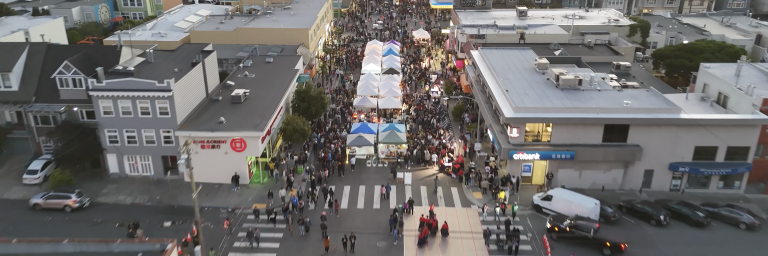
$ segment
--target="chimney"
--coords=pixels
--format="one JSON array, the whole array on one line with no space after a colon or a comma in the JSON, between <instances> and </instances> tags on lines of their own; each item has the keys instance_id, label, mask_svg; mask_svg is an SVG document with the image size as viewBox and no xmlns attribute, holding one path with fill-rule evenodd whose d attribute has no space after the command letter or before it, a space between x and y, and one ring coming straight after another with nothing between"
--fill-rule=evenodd
<instances>
[{"instance_id":1,"label":"chimney","mask_svg":"<svg viewBox=\"0 0 768 256\"><path fill-rule=\"evenodd\" d=\"M42 41L42 42L46 42L45 38L45 34L40 34Z\"/></svg>"},{"instance_id":2,"label":"chimney","mask_svg":"<svg viewBox=\"0 0 768 256\"><path fill-rule=\"evenodd\" d=\"M260 56L259 51L259 46L257 45L255 45L256 56Z\"/></svg>"},{"instance_id":3,"label":"chimney","mask_svg":"<svg viewBox=\"0 0 768 256\"><path fill-rule=\"evenodd\" d=\"M104 67L98 67L96 68L97 76L97 80L99 83L103 83L105 79Z\"/></svg>"},{"instance_id":4,"label":"chimney","mask_svg":"<svg viewBox=\"0 0 768 256\"><path fill-rule=\"evenodd\" d=\"M153 50L147 50L146 53L146 57L148 58L146 58L148 62L154 62Z\"/></svg>"}]
</instances>

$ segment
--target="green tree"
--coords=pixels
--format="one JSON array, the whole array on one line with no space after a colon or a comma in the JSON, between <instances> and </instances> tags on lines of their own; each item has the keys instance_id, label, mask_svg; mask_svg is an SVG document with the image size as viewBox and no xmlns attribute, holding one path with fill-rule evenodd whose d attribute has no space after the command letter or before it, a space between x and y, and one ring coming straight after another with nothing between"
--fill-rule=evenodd
<instances>
[{"instance_id":1,"label":"green tree","mask_svg":"<svg viewBox=\"0 0 768 256\"><path fill-rule=\"evenodd\" d=\"M72 28L77 31L81 37L104 37L106 33L105 28L102 23L98 22L83 22L78 24Z\"/></svg>"},{"instance_id":2,"label":"green tree","mask_svg":"<svg viewBox=\"0 0 768 256\"><path fill-rule=\"evenodd\" d=\"M312 86L304 86L296 89L291 105L294 113L308 120L314 120L322 116L322 115L329 105L329 100L322 89Z\"/></svg>"},{"instance_id":3,"label":"green tree","mask_svg":"<svg viewBox=\"0 0 768 256\"><path fill-rule=\"evenodd\" d=\"M290 114L285 117L283 122L279 131L282 135L283 139L289 142L298 143L302 143L308 139L310 135L311 130L309 122L303 117L296 115Z\"/></svg>"},{"instance_id":4,"label":"green tree","mask_svg":"<svg viewBox=\"0 0 768 256\"><path fill-rule=\"evenodd\" d=\"M453 95L453 93L455 90L455 84L450 80L445 80L443 86L444 95L448 96Z\"/></svg>"},{"instance_id":5,"label":"green tree","mask_svg":"<svg viewBox=\"0 0 768 256\"><path fill-rule=\"evenodd\" d=\"M63 188L70 187L74 186L76 182L75 178L71 172L65 169L57 168L52 172L50 176L49 185L50 189Z\"/></svg>"},{"instance_id":6,"label":"green tree","mask_svg":"<svg viewBox=\"0 0 768 256\"><path fill-rule=\"evenodd\" d=\"M9 16L13 16L18 15L18 13L5 3L0 3L0 17Z\"/></svg>"},{"instance_id":7,"label":"green tree","mask_svg":"<svg viewBox=\"0 0 768 256\"><path fill-rule=\"evenodd\" d=\"M33 7L32 12L32 14L31 15L36 17L37 16L42 16L42 14L39 8L37 7Z\"/></svg>"},{"instance_id":8,"label":"green tree","mask_svg":"<svg viewBox=\"0 0 768 256\"><path fill-rule=\"evenodd\" d=\"M75 44L76 44L83 39L79 32L78 33L77 29L68 29L67 31L67 35L68 41L70 45Z\"/></svg>"},{"instance_id":9,"label":"green tree","mask_svg":"<svg viewBox=\"0 0 768 256\"><path fill-rule=\"evenodd\" d=\"M101 156L103 151L96 129L84 125L79 123L74 123L70 121L62 121L55 129L47 134L47 137L53 140L57 146L54 150L53 154L59 168L71 170L76 172L81 171L86 171L88 165L92 160Z\"/></svg>"},{"instance_id":10,"label":"green tree","mask_svg":"<svg viewBox=\"0 0 768 256\"><path fill-rule=\"evenodd\" d=\"M466 111L467 106L462 102L458 102L452 109L451 112L452 116L456 119L460 119L461 117Z\"/></svg>"},{"instance_id":11,"label":"green tree","mask_svg":"<svg viewBox=\"0 0 768 256\"><path fill-rule=\"evenodd\" d=\"M646 20L636 16L630 16L629 19L637 23L629 25L629 30L628 37L633 37L639 33L640 35L641 41L639 44L645 48L643 52L648 48L648 44L647 40L650 35L651 26L650 22Z\"/></svg>"},{"instance_id":12,"label":"green tree","mask_svg":"<svg viewBox=\"0 0 768 256\"><path fill-rule=\"evenodd\" d=\"M699 70L700 63L715 62L736 62L743 55L747 54L745 49L732 44L719 41L709 40L702 39L684 44L670 45L656 50L651 54L654 70L664 73L667 78L679 78L683 80L685 84L689 84L691 73Z\"/></svg>"}]
</instances>

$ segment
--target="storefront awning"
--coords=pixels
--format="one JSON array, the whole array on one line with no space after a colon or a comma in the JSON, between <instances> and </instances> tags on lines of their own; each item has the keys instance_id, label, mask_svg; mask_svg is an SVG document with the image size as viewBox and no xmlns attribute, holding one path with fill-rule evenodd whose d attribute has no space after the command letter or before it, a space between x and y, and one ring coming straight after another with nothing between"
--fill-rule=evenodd
<instances>
[{"instance_id":1,"label":"storefront awning","mask_svg":"<svg viewBox=\"0 0 768 256\"><path fill-rule=\"evenodd\" d=\"M472 93L472 91L469 83L467 79L467 75L465 74L461 74L460 79L461 86L464 93ZM457 59L457 63L459 62ZM462 61L461 61L462 63L464 62Z\"/></svg>"},{"instance_id":2,"label":"storefront awning","mask_svg":"<svg viewBox=\"0 0 768 256\"><path fill-rule=\"evenodd\" d=\"M669 171L705 175L727 175L743 173L751 171L753 167L752 163L744 162L674 162L669 164Z\"/></svg>"},{"instance_id":3,"label":"storefront awning","mask_svg":"<svg viewBox=\"0 0 768 256\"><path fill-rule=\"evenodd\" d=\"M436 9L452 9L453 7L453 2L443 2L440 0L430 0L430 4L431 8Z\"/></svg>"}]
</instances>

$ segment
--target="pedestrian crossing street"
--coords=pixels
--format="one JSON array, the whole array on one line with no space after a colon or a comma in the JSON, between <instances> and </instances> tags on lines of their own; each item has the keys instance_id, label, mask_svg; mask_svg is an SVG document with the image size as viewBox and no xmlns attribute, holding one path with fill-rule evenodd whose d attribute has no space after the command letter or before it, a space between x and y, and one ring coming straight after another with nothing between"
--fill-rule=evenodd
<instances>
[{"instance_id":1,"label":"pedestrian crossing street","mask_svg":"<svg viewBox=\"0 0 768 256\"><path fill-rule=\"evenodd\" d=\"M284 217L280 213L277 217L277 225L268 222L266 214L261 214L258 222L253 215L248 214L242 222L241 226L236 228L228 241L231 245L227 256L277 256L277 250L280 246L280 241L286 236L288 236ZM249 228L258 229L260 233L259 248L255 242L252 250L250 244L246 237L246 233Z\"/></svg>"},{"instance_id":2,"label":"pedestrian crossing street","mask_svg":"<svg viewBox=\"0 0 768 256\"><path fill-rule=\"evenodd\" d=\"M343 186L328 186L328 188L333 190L335 194L333 200L339 200L340 209L394 209L400 204L404 203L408 198L413 198L416 206L429 206L431 202L437 207L454 207L459 208L468 206L468 204L462 205L461 197L464 196L459 187L438 187L436 192L426 186L392 185L389 197L393 200L381 198L381 189L382 185L369 186L363 185L355 186L345 185ZM318 202L318 208L321 203L324 210L328 208L328 201L323 202ZM414 198L414 189L419 196ZM319 197L319 201L323 200L322 193ZM316 207L309 207L310 211Z\"/></svg>"},{"instance_id":3,"label":"pedestrian crossing street","mask_svg":"<svg viewBox=\"0 0 768 256\"><path fill-rule=\"evenodd\" d=\"M476 206L472 205L471 208L477 208L483 231L488 227L491 231L491 235L489 242L488 250L490 256L503 255L508 255L507 247L503 246L497 246L497 241L501 241L502 245L506 241L505 228L504 222L508 216L510 218L512 217L509 210L505 213L509 214L505 216L500 215L501 221L495 221L495 215L491 207L489 207L489 211L487 215L487 219L483 219L483 214L481 210L481 206ZM513 221L510 229L516 228L520 230L520 240L518 250L518 255L531 255L533 250L531 238L533 236L528 232L528 228L524 225L519 216L516 216Z\"/></svg>"}]
</instances>

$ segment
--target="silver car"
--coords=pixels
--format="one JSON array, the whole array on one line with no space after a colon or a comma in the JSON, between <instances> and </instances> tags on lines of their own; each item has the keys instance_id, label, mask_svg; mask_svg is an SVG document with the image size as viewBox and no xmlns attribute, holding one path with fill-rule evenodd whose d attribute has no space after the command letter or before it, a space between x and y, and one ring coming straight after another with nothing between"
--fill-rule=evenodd
<instances>
[{"instance_id":1,"label":"silver car","mask_svg":"<svg viewBox=\"0 0 768 256\"><path fill-rule=\"evenodd\" d=\"M29 201L29 206L36 210L49 209L61 209L66 212L70 212L75 209L79 209L87 207L90 205L90 198L86 197L82 191L78 190L55 190L53 191L40 193L32 197Z\"/></svg>"}]
</instances>

